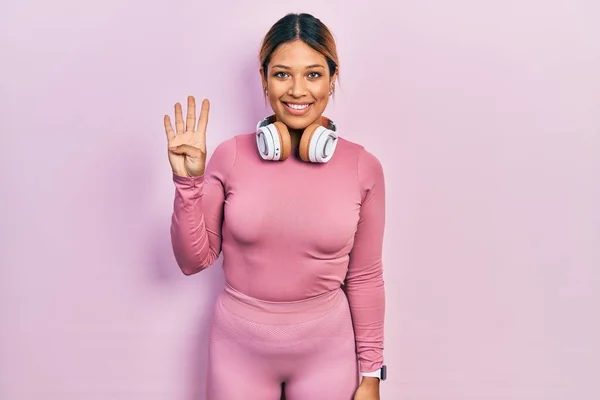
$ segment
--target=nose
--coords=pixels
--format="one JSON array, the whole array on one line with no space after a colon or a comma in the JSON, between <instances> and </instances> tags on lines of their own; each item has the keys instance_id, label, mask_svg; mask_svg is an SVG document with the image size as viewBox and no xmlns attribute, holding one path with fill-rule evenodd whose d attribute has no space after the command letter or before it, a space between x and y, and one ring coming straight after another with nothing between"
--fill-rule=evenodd
<instances>
[{"instance_id":1,"label":"nose","mask_svg":"<svg viewBox=\"0 0 600 400\"><path fill-rule=\"evenodd\" d=\"M290 86L288 93L291 97L299 98L306 94L306 87L304 79L300 78L294 78Z\"/></svg>"}]
</instances>

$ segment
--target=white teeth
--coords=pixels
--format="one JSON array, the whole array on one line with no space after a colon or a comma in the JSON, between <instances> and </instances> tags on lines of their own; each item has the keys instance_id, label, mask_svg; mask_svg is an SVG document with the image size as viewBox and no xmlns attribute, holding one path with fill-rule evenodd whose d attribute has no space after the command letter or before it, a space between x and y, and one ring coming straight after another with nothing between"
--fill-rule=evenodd
<instances>
[{"instance_id":1,"label":"white teeth","mask_svg":"<svg viewBox=\"0 0 600 400\"><path fill-rule=\"evenodd\" d=\"M301 110L306 108L310 105L308 104L293 104L287 103L287 105L291 108L298 110Z\"/></svg>"}]
</instances>

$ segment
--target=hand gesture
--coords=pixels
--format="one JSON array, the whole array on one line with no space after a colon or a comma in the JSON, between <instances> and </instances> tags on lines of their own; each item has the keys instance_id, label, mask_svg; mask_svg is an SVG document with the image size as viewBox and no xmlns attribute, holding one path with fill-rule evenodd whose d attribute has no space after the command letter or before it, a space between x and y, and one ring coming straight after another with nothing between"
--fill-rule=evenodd
<instances>
[{"instance_id":1,"label":"hand gesture","mask_svg":"<svg viewBox=\"0 0 600 400\"><path fill-rule=\"evenodd\" d=\"M194 96L188 96L187 103L187 112L184 126L182 107L180 103L175 103L175 123L176 129L174 132L169 115L164 115L164 125L167 137L168 145L168 156L171 167L174 174L187 177L196 176L200 176L204 174L206 161L206 130L208 119L210 104L207 98L202 101L201 109L197 125L195 125L196 119L196 106Z\"/></svg>"}]
</instances>

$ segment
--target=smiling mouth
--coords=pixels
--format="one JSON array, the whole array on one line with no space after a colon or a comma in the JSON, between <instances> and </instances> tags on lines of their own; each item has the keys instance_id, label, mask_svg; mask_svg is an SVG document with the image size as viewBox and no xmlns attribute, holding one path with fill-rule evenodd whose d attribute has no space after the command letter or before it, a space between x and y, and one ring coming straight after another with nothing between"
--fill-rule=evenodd
<instances>
[{"instance_id":1,"label":"smiling mouth","mask_svg":"<svg viewBox=\"0 0 600 400\"><path fill-rule=\"evenodd\" d=\"M294 103L282 102L286 107L286 108L290 114L295 115L301 115L305 113L309 110L312 105L312 103Z\"/></svg>"},{"instance_id":2,"label":"smiling mouth","mask_svg":"<svg viewBox=\"0 0 600 400\"><path fill-rule=\"evenodd\" d=\"M312 103L293 103L283 102L286 106L295 110L303 110L309 107Z\"/></svg>"}]
</instances>

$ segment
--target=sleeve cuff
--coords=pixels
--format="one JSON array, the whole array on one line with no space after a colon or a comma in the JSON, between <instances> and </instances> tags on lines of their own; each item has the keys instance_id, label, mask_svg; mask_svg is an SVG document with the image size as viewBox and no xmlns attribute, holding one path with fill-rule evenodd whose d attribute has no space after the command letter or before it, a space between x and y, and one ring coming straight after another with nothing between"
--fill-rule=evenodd
<instances>
[{"instance_id":1,"label":"sleeve cuff","mask_svg":"<svg viewBox=\"0 0 600 400\"><path fill-rule=\"evenodd\" d=\"M204 180L204 175L196 176L182 176L178 175L173 172L172 175L173 182L178 186L185 187L196 187L200 185Z\"/></svg>"}]
</instances>

